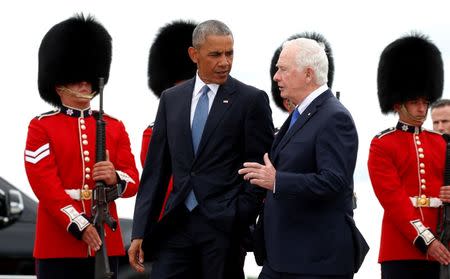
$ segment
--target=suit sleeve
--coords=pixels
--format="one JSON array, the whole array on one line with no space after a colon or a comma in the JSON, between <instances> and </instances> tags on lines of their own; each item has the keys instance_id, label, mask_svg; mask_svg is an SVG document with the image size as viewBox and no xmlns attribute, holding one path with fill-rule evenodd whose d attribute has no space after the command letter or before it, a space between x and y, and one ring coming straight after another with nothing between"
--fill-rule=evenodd
<instances>
[{"instance_id":1,"label":"suit sleeve","mask_svg":"<svg viewBox=\"0 0 450 279\"><path fill-rule=\"evenodd\" d=\"M245 119L245 162L256 162L263 163L263 155L270 150L274 136L274 131L268 97L266 93L260 90L259 93L253 101L248 109ZM251 185L248 181L244 181L244 190L239 198L239 212L250 219L244 221L248 223L255 219L258 213L258 209L262 204L266 191L262 188Z\"/></svg>"},{"instance_id":2,"label":"suit sleeve","mask_svg":"<svg viewBox=\"0 0 450 279\"><path fill-rule=\"evenodd\" d=\"M308 173L276 171L276 194L283 196L298 196L303 199L316 200L323 200L332 199L340 194L353 184L353 174L356 162L358 143L358 139L355 125L350 115L346 112L342 111L337 111L324 120L326 124L322 127L315 140L315 158L310 158L316 162L316 171Z\"/></svg>"},{"instance_id":3,"label":"suit sleeve","mask_svg":"<svg viewBox=\"0 0 450 279\"><path fill-rule=\"evenodd\" d=\"M53 150L52 141L47 135L45 127L41 124L39 119L35 118L30 123L28 131L25 154L25 169L32 189L39 201L39 206L46 210L53 217L54 221L71 233L80 240L82 232L90 223L83 214L84 212L80 202L73 201L65 191L61 180L58 173L58 169Z\"/></svg>"},{"instance_id":4,"label":"suit sleeve","mask_svg":"<svg viewBox=\"0 0 450 279\"><path fill-rule=\"evenodd\" d=\"M161 97L150 143L141 178L141 183L137 194L134 213L133 224L132 239L139 238L143 238L152 228L157 221L162 207L172 171L167 136L166 107L166 100L164 92Z\"/></svg>"}]
</instances>

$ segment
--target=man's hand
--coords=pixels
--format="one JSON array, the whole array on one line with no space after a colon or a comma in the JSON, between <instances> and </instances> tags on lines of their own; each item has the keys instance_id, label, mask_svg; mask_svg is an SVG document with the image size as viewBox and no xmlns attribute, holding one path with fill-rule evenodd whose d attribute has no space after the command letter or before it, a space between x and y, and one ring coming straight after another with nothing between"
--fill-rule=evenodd
<instances>
[{"instance_id":1,"label":"man's hand","mask_svg":"<svg viewBox=\"0 0 450 279\"><path fill-rule=\"evenodd\" d=\"M439 197L440 198L442 202L450 202L450 186L443 186L440 188L440 192Z\"/></svg>"},{"instance_id":2,"label":"man's hand","mask_svg":"<svg viewBox=\"0 0 450 279\"><path fill-rule=\"evenodd\" d=\"M82 235L82 240L90 247L95 251L97 251L99 250L102 243L101 239L97 231L93 225L91 224L90 224L83 230Z\"/></svg>"},{"instance_id":3,"label":"man's hand","mask_svg":"<svg viewBox=\"0 0 450 279\"><path fill-rule=\"evenodd\" d=\"M447 265L450 263L450 254L449 250L438 240L436 239L429 245L428 249L427 254L437 260L440 264Z\"/></svg>"},{"instance_id":4,"label":"man's hand","mask_svg":"<svg viewBox=\"0 0 450 279\"><path fill-rule=\"evenodd\" d=\"M110 152L106 151L106 159L107 160L98 162L94 165L93 172L93 180L98 181L103 181L108 185L113 185L117 184L117 176L115 168L111 161L109 161L109 153Z\"/></svg>"},{"instance_id":5,"label":"man's hand","mask_svg":"<svg viewBox=\"0 0 450 279\"><path fill-rule=\"evenodd\" d=\"M239 174L244 175L244 179L250 181L250 183L261 187L266 189L273 190L275 181L276 171L271 162L269 158L267 152L264 155L264 165L254 162L246 162L242 165L245 167L238 171Z\"/></svg>"},{"instance_id":6,"label":"man's hand","mask_svg":"<svg viewBox=\"0 0 450 279\"><path fill-rule=\"evenodd\" d=\"M133 239L129 248L128 251L129 262L132 267L133 268L138 272L143 272L145 271L144 262L144 253L142 249L142 245L143 239Z\"/></svg>"}]
</instances>

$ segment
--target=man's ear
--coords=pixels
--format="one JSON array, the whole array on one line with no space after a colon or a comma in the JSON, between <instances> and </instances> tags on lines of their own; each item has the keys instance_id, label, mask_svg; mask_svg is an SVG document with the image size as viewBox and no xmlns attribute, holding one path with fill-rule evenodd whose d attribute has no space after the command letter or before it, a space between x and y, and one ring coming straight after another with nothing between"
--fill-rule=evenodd
<instances>
[{"instance_id":1,"label":"man's ear","mask_svg":"<svg viewBox=\"0 0 450 279\"><path fill-rule=\"evenodd\" d=\"M193 47L189 47L188 50L189 57L190 57L193 62L197 64L198 59L197 58L197 49Z\"/></svg>"},{"instance_id":2,"label":"man's ear","mask_svg":"<svg viewBox=\"0 0 450 279\"><path fill-rule=\"evenodd\" d=\"M62 86L55 85L55 91L60 97L62 93L62 91L61 93L62 89Z\"/></svg>"},{"instance_id":3,"label":"man's ear","mask_svg":"<svg viewBox=\"0 0 450 279\"><path fill-rule=\"evenodd\" d=\"M312 82L313 80L314 82L314 73L313 69L308 67L307 69L306 67L305 73L308 83Z\"/></svg>"}]
</instances>

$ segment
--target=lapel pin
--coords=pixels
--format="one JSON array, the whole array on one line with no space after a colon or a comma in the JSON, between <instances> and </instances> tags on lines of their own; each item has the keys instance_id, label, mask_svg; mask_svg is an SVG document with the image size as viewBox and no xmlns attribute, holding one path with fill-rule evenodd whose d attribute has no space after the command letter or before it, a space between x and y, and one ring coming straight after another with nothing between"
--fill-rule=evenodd
<instances>
[{"instance_id":1,"label":"lapel pin","mask_svg":"<svg viewBox=\"0 0 450 279\"><path fill-rule=\"evenodd\" d=\"M229 101L226 99L224 99L223 102L224 104L228 104Z\"/></svg>"}]
</instances>

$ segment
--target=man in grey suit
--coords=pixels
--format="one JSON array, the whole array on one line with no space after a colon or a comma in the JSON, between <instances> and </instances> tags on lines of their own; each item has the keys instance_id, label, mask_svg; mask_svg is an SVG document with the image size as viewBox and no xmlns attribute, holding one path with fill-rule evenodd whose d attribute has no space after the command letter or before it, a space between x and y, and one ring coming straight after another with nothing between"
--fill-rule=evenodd
<instances>
[{"instance_id":1,"label":"man in grey suit","mask_svg":"<svg viewBox=\"0 0 450 279\"><path fill-rule=\"evenodd\" d=\"M273 126L267 93L243 83L229 76L233 59L233 36L228 27L220 21L210 20L197 25L193 33L193 46L189 48L189 55L197 65L197 73L195 77L162 93L149 150L146 160L136 201L131 246L129 250L130 262L136 270L142 271L144 256L153 261L152 278L226 278L225 264L230 255L238 255L242 239L249 226L255 219L265 194L265 189L253 187L238 174L238 170L245 161L262 161L263 154L268 151L273 139ZM173 176L173 189L168 198L162 219L157 222L171 173ZM199 268L201 274L193 274Z\"/></svg>"},{"instance_id":2,"label":"man in grey suit","mask_svg":"<svg viewBox=\"0 0 450 279\"><path fill-rule=\"evenodd\" d=\"M358 140L356 128L350 113L334 96L327 86L328 61L323 46L311 39L299 38L284 43L277 65L278 70L273 78L278 84L282 97L290 100L298 105L282 126L272 146L269 159L268 153L264 155L264 165L257 162L247 162L239 172L244 178L259 188L268 189L265 201L264 214L264 242L266 250L266 258L259 278L265 279L270 278L352 278L354 270L354 256L352 234L352 209L353 175L357 156Z\"/></svg>"}]
</instances>

